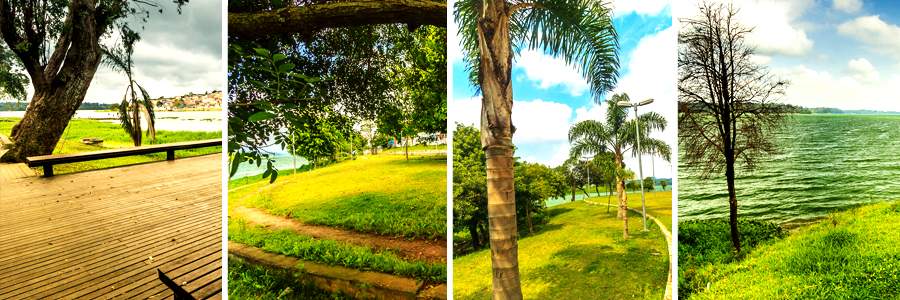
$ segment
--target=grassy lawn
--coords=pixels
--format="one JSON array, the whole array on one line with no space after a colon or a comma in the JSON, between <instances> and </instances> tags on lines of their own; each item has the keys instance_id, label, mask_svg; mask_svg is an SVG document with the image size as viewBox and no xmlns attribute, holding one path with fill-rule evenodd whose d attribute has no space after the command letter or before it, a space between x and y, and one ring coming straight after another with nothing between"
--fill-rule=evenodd
<instances>
[{"instance_id":1,"label":"grassy lawn","mask_svg":"<svg viewBox=\"0 0 900 300\"><path fill-rule=\"evenodd\" d=\"M667 227L670 232L672 228L672 214L671 210L672 204L672 191L645 192L645 200L647 208L647 214L651 215L661 220ZM641 197L640 193L627 193L628 207L641 210ZM589 201L606 204L608 196L601 196L588 198ZM616 195L612 195L609 199L610 204L614 205L610 209L610 213L614 213L616 208L615 206L617 202ZM655 224L648 218L648 226ZM607 210L603 208L604 212Z\"/></svg>"},{"instance_id":2,"label":"grassy lawn","mask_svg":"<svg viewBox=\"0 0 900 300\"><path fill-rule=\"evenodd\" d=\"M783 239L759 245L742 261L725 264L709 264L694 271L697 283L710 282L710 290L695 292L690 299L900 299L900 223L900 202L876 204L852 209L842 213L830 216L819 223L802 229Z\"/></svg>"},{"instance_id":3,"label":"grassy lawn","mask_svg":"<svg viewBox=\"0 0 900 300\"><path fill-rule=\"evenodd\" d=\"M86 120L72 119L69 123L66 131L56 146L53 154L61 154L127 147L134 147L127 133L118 124L93 120ZM58 165L54 166L54 173L61 174L149 162L166 160L166 152L145 155L131 156L74 163ZM165 131L161 130L156 132L157 143L161 144L197 140L221 138L221 132ZM188 157L221 152L221 147L209 147L205 148L175 151L176 157ZM82 138L100 138L104 140L102 146L85 145L80 142ZM0 133L8 137L15 122L0 122ZM149 143L148 137L144 136L145 143ZM3 118L17 120L21 118ZM36 169L42 174L41 168Z\"/></svg>"},{"instance_id":4,"label":"grassy lawn","mask_svg":"<svg viewBox=\"0 0 900 300\"><path fill-rule=\"evenodd\" d=\"M308 223L335 226L365 232L425 239L446 238L446 161L432 158L412 158L407 162L403 156L367 156L367 158L339 163L331 166L293 175L280 176L274 184L268 185L268 181L256 183L249 187L229 192L229 208L239 205L260 208L273 215L286 216Z\"/></svg>"},{"instance_id":5,"label":"grassy lawn","mask_svg":"<svg viewBox=\"0 0 900 300\"><path fill-rule=\"evenodd\" d=\"M622 241L622 220L617 220L614 207L608 214L605 208L587 205L583 200L550 207L551 219L545 224L542 231L518 241L519 263L523 293L526 299L658 299L663 296L667 278L669 263L665 238L657 225L651 226L647 232L641 232L640 214L632 212L628 214L631 238L627 241ZM491 294L491 261L489 248L463 256L454 258L453 299L489 299Z\"/></svg>"},{"instance_id":6,"label":"grassy lawn","mask_svg":"<svg viewBox=\"0 0 900 300\"><path fill-rule=\"evenodd\" d=\"M448 145L427 146L423 144L419 144L419 145L410 146L408 149L410 151L436 150L446 150ZM385 150L381 153L390 152L403 152L407 150L403 147L398 147L400 148L393 148Z\"/></svg>"},{"instance_id":7,"label":"grassy lawn","mask_svg":"<svg viewBox=\"0 0 900 300\"><path fill-rule=\"evenodd\" d=\"M442 264L436 264L403 260L395 255L390 251L377 251L367 247L348 244L325 239L315 239L311 237L295 233L288 230L272 231L257 227L247 226L242 220L234 221L229 219L228 236L229 240L259 248L266 251L296 257L305 260L319 262L324 264L362 270L369 270L382 273L425 280L429 282L446 282L446 266Z\"/></svg>"}]
</instances>

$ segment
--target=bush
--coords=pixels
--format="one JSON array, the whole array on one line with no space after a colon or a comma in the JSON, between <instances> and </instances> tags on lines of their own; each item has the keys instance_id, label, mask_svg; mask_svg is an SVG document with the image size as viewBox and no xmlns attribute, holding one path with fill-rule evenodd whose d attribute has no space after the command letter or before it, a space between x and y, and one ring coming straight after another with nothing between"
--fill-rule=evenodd
<instances>
[{"instance_id":1,"label":"bush","mask_svg":"<svg viewBox=\"0 0 900 300\"><path fill-rule=\"evenodd\" d=\"M734 247L731 242L729 219L710 219L708 220L692 220L679 222L678 229L679 293L683 298L687 298L694 291L694 287L703 285L695 283L695 269L710 264L725 264L730 263L743 257L759 244L768 241L782 238L787 235L780 226L774 223L759 220L743 219L738 219L738 226L742 251L736 255Z\"/></svg>"}]
</instances>

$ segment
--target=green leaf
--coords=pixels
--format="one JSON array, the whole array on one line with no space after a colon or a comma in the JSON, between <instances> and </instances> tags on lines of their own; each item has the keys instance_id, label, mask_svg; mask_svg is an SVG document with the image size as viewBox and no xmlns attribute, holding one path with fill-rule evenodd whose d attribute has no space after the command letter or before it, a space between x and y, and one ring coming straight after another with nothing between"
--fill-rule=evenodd
<instances>
[{"instance_id":1,"label":"green leaf","mask_svg":"<svg viewBox=\"0 0 900 300\"><path fill-rule=\"evenodd\" d=\"M243 154L241 151L237 151L232 161L232 163L229 178L234 176L236 173L238 169L239 164L242 162L243 158Z\"/></svg>"},{"instance_id":2,"label":"green leaf","mask_svg":"<svg viewBox=\"0 0 900 300\"><path fill-rule=\"evenodd\" d=\"M286 63L279 66L278 69L279 72L285 72L294 68L295 66L294 64L290 63Z\"/></svg>"},{"instance_id":3,"label":"green leaf","mask_svg":"<svg viewBox=\"0 0 900 300\"><path fill-rule=\"evenodd\" d=\"M276 179L278 175L278 173L277 172L273 172L272 176L270 180L270 184L274 182Z\"/></svg>"},{"instance_id":4,"label":"green leaf","mask_svg":"<svg viewBox=\"0 0 900 300\"><path fill-rule=\"evenodd\" d=\"M273 56L273 60L276 62L280 61L286 58L286 55L282 54L278 53L280 54L276 54Z\"/></svg>"},{"instance_id":5,"label":"green leaf","mask_svg":"<svg viewBox=\"0 0 900 300\"><path fill-rule=\"evenodd\" d=\"M248 121L252 122L256 122L260 121L273 119L277 117L277 115L267 112L262 111L264 112L258 112L249 117Z\"/></svg>"},{"instance_id":6,"label":"green leaf","mask_svg":"<svg viewBox=\"0 0 900 300\"><path fill-rule=\"evenodd\" d=\"M254 48L255 51L260 55L264 56L268 56L270 52L269 50L260 48Z\"/></svg>"}]
</instances>

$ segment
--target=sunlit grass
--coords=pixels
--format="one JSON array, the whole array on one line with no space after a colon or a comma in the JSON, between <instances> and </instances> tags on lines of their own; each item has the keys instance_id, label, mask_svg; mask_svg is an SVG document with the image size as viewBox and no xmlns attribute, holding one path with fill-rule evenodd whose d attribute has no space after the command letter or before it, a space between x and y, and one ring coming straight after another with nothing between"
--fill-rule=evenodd
<instances>
[{"instance_id":1,"label":"sunlit grass","mask_svg":"<svg viewBox=\"0 0 900 300\"><path fill-rule=\"evenodd\" d=\"M133 143L127 133L116 123L89 120L71 119L66 129L52 154L62 154L128 147L133 147ZM57 165L53 166L54 174L60 174L107 168L142 163L166 160L166 152L144 155L130 156ZM222 138L221 132L169 131L161 130L156 132L156 144L161 144L178 142ZM207 147L203 148L175 151L176 158L188 157L216 153L221 153L221 147ZM17 122L0 122L0 133L8 137L13 126ZM84 138L99 138L104 140L102 146L85 145L80 142ZM145 146L150 144L150 139L144 135L143 141ZM2 118L19 121L22 118ZM42 174L42 168L35 168L38 172Z\"/></svg>"},{"instance_id":2,"label":"sunlit grass","mask_svg":"<svg viewBox=\"0 0 900 300\"><path fill-rule=\"evenodd\" d=\"M779 241L758 246L743 261L727 264L710 264L695 271L697 283L710 282L710 290L695 292L689 299L900 299L900 233L900 202L881 203L854 209L835 215L830 216L819 223L802 229Z\"/></svg>"},{"instance_id":3,"label":"sunlit grass","mask_svg":"<svg viewBox=\"0 0 900 300\"><path fill-rule=\"evenodd\" d=\"M255 267L229 260L228 265L228 299L291 300L295 299L322 300L349 300L358 298L339 292L334 293L303 282L292 274L281 274L262 267Z\"/></svg>"},{"instance_id":4,"label":"sunlit grass","mask_svg":"<svg viewBox=\"0 0 900 300\"><path fill-rule=\"evenodd\" d=\"M632 212L628 213L631 238L622 242L622 221L616 219L615 207L607 213L605 207L590 206L582 200L550 207L551 217L540 232L518 241L519 264L523 293L526 299L658 299L663 296L668 274L668 257L666 240L655 222L646 233L640 230L641 223L639 214ZM453 268L454 299L489 299L491 294L491 253L489 248L463 256L454 258ZM660 204L663 198L660 192Z\"/></svg>"},{"instance_id":5,"label":"sunlit grass","mask_svg":"<svg viewBox=\"0 0 900 300\"><path fill-rule=\"evenodd\" d=\"M442 238L446 237L446 161L429 158L411 158L409 162L402 156L376 156L352 161L348 161L312 171L281 177L271 186L263 182L229 192L229 207L240 205L260 208L273 215L286 216L308 223L336 226L359 231L427 239ZM238 200L248 195L245 200Z\"/></svg>"}]
</instances>

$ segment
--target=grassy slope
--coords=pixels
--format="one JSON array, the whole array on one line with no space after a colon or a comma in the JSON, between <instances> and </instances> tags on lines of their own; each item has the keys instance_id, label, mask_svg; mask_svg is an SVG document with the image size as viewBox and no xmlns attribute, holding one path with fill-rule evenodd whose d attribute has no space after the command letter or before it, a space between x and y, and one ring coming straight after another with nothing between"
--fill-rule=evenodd
<instances>
[{"instance_id":1,"label":"grassy slope","mask_svg":"<svg viewBox=\"0 0 900 300\"><path fill-rule=\"evenodd\" d=\"M133 143L125 132L120 126L114 123L91 120L82 120L74 119L69 122L67 129L58 143L53 153L58 154L93 151L113 148L132 147ZM54 173L60 174L148 162L165 160L166 153L162 152L146 155L131 156L67 164L54 166ZM221 138L221 132L162 131L157 131L156 139L159 144L196 140ZM221 152L221 147L210 147L206 148L176 151L176 157L187 157ZM102 138L104 141L102 146L94 146L81 144L81 138ZM8 137L15 122L0 122L0 132ZM144 137L144 142L149 143L148 137ZM18 120L21 118L7 118Z\"/></svg>"},{"instance_id":2,"label":"grassy slope","mask_svg":"<svg viewBox=\"0 0 900 300\"><path fill-rule=\"evenodd\" d=\"M340 293L333 293L305 283L298 279L273 272L260 267L254 267L233 261L228 261L228 299L235 299L283 300L290 299L323 300L343 300L358 299L352 295Z\"/></svg>"},{"instance_id":3,"label":"grassy slope","mask_svg":"<svg viewBox=\"0 0 900 300\"><path fill-rule=\"evenodd\" d=\"M641 232L640 214L629 212L629 220L631 239L622 242L622 221L616 219L614 207L608 214L605 209L597 206L589 206L581 200L549 208L552 216L540 233L519 240L519 263L524 297L530 299L621 299L625 298L658 299L663 295L668 269L667 244L658 226L650 226L648 232ZM486 249L454 259L454 299L490 299L491 281L490 249ZM671 209L671 198L664 198L661 192L658 200L661 211L665 201ZM649 253L661 253L655 256Z\"/></svg>"},{"instance_id":4,"label":"grassy slope","mask_svg":"<svg viewBox=\"0 0 900 300\"><path fill-rule=\"evenodd\" d=\"M855 209L832 216L815 225L803 229L780 241L754 249L745 260L738 263L719 265L710 265L696 271L699 275L710 279L710 290L696 294L690 299L900 299L900 233L900 202L882 203Z\"/></svg>"},{"instance_id":5,"label":"grassy slope","mask_svg":"<svg viewBox=\"0 0 900 300\"><path fill-rule=\"evenodd\" d=\"M402 156L369 156L365 159L345 162L317 170L280 177L271 187L265 182L249 187L229 192L229 207L240 205L262 208L271 214L290 217L303 222L336 226L360 231L429 239L446 237L446 161L432 158L418 158L407 161ZM246 195L250 196L242 201L236 201Z\"/></svg>"},{"instance_id":6,"label":"grassy slope","mask_svg":"<svg viewBox=\"0 0 900 300\"><path fill-rule=\"evenodd\" d=\"M447 145L428 146L420 144L418 145L410 146L407 151L413 151L434 150L445 150L447 149ZM407 150L403 147L399 147L397 148L393 148L385 150L381 153L390 152L404 152Z\"/></svg>"}]
</instances>

